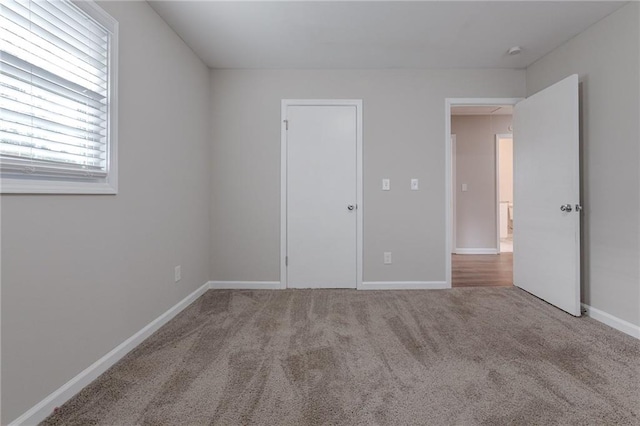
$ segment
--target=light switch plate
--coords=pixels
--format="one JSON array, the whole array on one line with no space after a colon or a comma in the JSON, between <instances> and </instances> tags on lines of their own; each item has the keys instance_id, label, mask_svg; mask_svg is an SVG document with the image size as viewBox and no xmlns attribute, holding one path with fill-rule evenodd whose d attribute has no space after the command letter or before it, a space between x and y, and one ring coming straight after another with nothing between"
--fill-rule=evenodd
<instances>
[{"instance_id":1,"label":"light switch plate","mask_svg":"<svg viewBox=\"0 0 640 426\"><path fill-rule=\"evenodd\" d=\"M384 179L382 179L382 190L389 191L390 189L390 179L386 178Z\"/></svg>"},{"instance_id":2,"label":"light switch plate","mask_svg":"<svg viewBox=\"0 0 640 426\"><path fill-rule=\"evenodd\" d=\"M467 192L468 190L468 185L465 183L463 183L461 189L462 192Z\"/></svg>"},{"instance_id":3,"label":"light switch plate","mask_svg":"<svg viewBox=\"0 0 640 426\"><path fill-rule=\"evenodd\" d=\"M419 180L415 178L412 178L411 181L411 190L415 190L414 191L419 189Z\"/></svg>"}]
</instances>

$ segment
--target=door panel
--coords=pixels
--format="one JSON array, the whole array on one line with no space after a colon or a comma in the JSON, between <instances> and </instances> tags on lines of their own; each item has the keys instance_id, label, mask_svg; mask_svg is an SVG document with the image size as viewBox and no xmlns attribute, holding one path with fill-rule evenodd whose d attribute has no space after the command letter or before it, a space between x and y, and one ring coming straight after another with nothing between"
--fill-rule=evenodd
<instances>
[{"instance_id":1,"label":"door panel","mask_svg":"<svg viewBox=\"0 0 640 426\"><path fill-rule=\"evenodd\" d=\"M355 106L287 106L287 254L288 258L287 283L289 288L356 288L357 260L356 232L357 228L356 199L357 180L356 171L357 139L357 119Z\"/></svg>"},{"instance_id":2,"label":"door panel","mask_svg":"<svg viewBox=\"0 0 640 426\"><path fill-rule=\"evenodd\" d=\"M579 192L579 143L578 76L573 75L518 103L514 111L514 284L523 289L573 315L580 316L580 215L575 206L580 203ZM571 205L571 211L561 211L561 205Z\"/></svg>"}]
</instances>

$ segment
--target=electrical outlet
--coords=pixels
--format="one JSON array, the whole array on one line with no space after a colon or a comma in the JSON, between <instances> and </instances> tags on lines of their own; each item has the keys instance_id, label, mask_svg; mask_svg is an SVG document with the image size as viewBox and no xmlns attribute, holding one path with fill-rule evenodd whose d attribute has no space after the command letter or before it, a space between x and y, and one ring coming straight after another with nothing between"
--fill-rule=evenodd
<instances>
[{"instance_id":1,"label":"electrical outlet","mask_svg":"<svg viewBox=\"0 0 640 426\"><path fill-rule=\"evenodd\" d=\"M391 190L390 189L390 179L386 178L382 179L382 190L387 191Z\"/></svg>"},{"instance_id":2,"label":"electrical outlet","mask_svg":"<svg viewBox=\"0 0 640 426\"><path fill-rule=\"evenodd\" d=\"M384 252L384 264L392 264L392 253L390 252Z\"/></svg>"},{"instance_id":3,"label":"electrical outlet","mask_svg":"<svg viewBox=\"0 0 640 426\"><path fill-rule=\"evenodd\" d=\"M179 265L175 267L174 272L174 278L176 283L181 280L181 265Z\"/></svg>"}]
</instances>

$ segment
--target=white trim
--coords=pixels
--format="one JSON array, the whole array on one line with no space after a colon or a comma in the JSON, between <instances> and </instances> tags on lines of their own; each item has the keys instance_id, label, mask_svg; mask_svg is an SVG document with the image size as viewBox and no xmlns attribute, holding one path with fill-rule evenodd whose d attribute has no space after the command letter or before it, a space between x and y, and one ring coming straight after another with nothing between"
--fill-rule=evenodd
<instances>
[{"instance_id":1,"label":"white trim","mask_svg":"<svg viewBox=\"0 0 640 426\"><path fill-rule=\"evenodd\" d=\"M364 228L363 224L364 198L363 194L364 190L363 169L363 100L356 100L357 127L356 180L356 201L357 205L356 214L357 219L356 238L357 243L356 262L356 289L361 288L363 283L363 244Z\"/></svg>"},{"instance_id":2,"label":"white trim","mask_svg":"<svg viewBox=\"0 0 640 426\"><path fill-rule=\"evenodd\" d=\"M598 309L582 303L581 305L586 315L613 328L622 332L635 338L640 339L640 326L628 322Z\"/></svg>"},{"instance_id":3,"label":"white trim","mask_svg":"<svg viewBox=\"0 0 640 426\"><path fill-rule=\"evenodd\" d=\"M62 405L126 355L152 334L192 303L209 289L210 285L206 283L187 296L108 353L81 372L8 425L12 426L38 424L53 412L54 408Z\"/></svg>"},{"instance_id":4,"label":"white trim","mask_svg":"<svg viewBox=\"0 0 640 426\"><path fill-rule=\"evenodd\" d=\"M363 268L363 192L363 101L359 99L282 99L281 104L281 226L280 231L281 235L280 254L280 288L286 289L288 280L285 259L287 255L287 148L287 107L292 106L355 106L357 119L356 152L356 201L357 205L356 214L356 288L358 289L362 286Z\"/></svg>"},{"instance_id":5,"label":"white trim","mask_svg":"<svg viewBox=\"0 0 640 426\"><path fill-rule=\"evenodd\" d=\"M452 180L451 189L451 222L452 242L451 246L454 247L457 243L457 173L457 142L456 135L452 133L451 138L451 182Z\"/></svg>"},{"instance_id":6,"label":"white trim","mask_svg":"<svg viewBox=\"0 0 640 426\"><path fill-rule=\"evenodd\" d=\"M372 281L368 282L364 282L357 290L419 290L442 289L448 289L451 287L444 281Z\"/></svg>"},{"instance_id":7,"label":"white trim","mask_svg":"<svg viewBox=\"0 0 640 426\"><path fill-rule=\"evenodd\" d=\"M16 179L2 178L0 181L0 193L5 194L117 194L117 184L113 184L106 182L88 182L66 181L55 181L43 179ZM106 179L116 178L110 174Z\"/></svg>"},{"instance_id":8,"label":"white trim","mask_svg":"<svg viewBox=\"0 0 640 426\"><path fill-rule=\"evenodd\" d=\"M209 289L251 289L272 290L283 289L281 282L277 281L209 281Z\"/></svg>"},{"instance_id":9,"label":"white trim","mask_svg":"<svg viewBox=\"0 0 640 426\"><path fill-rule=\"evenodd\" d=\"M499 141L498 134L495 134L494 146L495 152L495 166L494 170L495 178L495 212L496 234L496 247L499 253L500 249L500 240L501 242L500 233L500 168L500 156Z\"/></svg>"},{"instance_id":10,"label":"white trim","mask_svg":"<svg viewBox=\"0 0 640 426\"><path fill-rule=\"evenodd\" d=\"M453 251L454 254L465 255L494 255L500 253L499 249L493 248L455 248Z\"/></svg>"},{"instance_id":11,"label":"white trim","mask_svg":"<svg viewBox=\"0 0 640 426\"><path fill-rule=\"evenodd\" d=\"M280 190L281 194L280 213L280 272L281 289L286 289L288 281L286 255L287 257L287 236L286 232L287 228L287 195L288 191L287 180L287 151L288 153L287 136L288 125L287 116L287 105L283 99L281 102L281 158L280 162L281 168L281 186Z\"/></svg>"},{"instance_id":12,"label":"white trim","mask_svg":"<svg viewBox=\"0 0 640 426\"><path fill-rule=\"evenodd\" d=\"M444 136L445 142L445 236L445 277L448 288L451 288L451 273L452 267L451 260L451 256L453 244L452 239L452 229L451 204L452 190L451 149L451 107L455 105L473 106L492 105L514 105L524 98L445 98L445 132Z\"/></svg>"}]
</instances>

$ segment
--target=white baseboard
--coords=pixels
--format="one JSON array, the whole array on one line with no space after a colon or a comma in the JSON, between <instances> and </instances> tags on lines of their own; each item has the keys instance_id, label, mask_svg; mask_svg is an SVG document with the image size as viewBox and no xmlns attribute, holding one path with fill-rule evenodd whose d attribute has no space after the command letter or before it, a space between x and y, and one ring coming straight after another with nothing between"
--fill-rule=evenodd
<instances>
[{"instance_id":1,"label":"white baseboard","mask_svg":"<svg viewBox=\"0 0 640 426\"><path fill-rule=\"evenodd\" d=\"M611 327L640 340L640 327L610 314L590 306L583 303L582 306L586 313L586 315Z\"/></svg>"},{"instance_id":2,"label":"white baseboard","mask_svg":"<svg viewBox=\"0 0 640 426\"><path fill-rule=\"evenodd\" d=\"M457 248L452 252L455 254L490 254L499 254L500 252L498 249L494 248Z\"/></svg>"},{"instance_id":3,"label":"white baseboard","mask_svg":"<svg viewBox=\"0 0 640 426\"><path fill-rule=\"evenodd\" d=\"M281 282L277 281L209 281L209 289L259 289L263 290L272 289L282 289Z\"/></svg>"},{"instance_id":4,"label":"white baseboard","mask_svg":"<svg viewBox=\"0 0 640 426\"><path fill-rule=\"evenodd\" d=\"M206 283L179 302L108 353L88 367L15 420L8 426L29 425L34 425L39 423L52 413L55 408L60 406L83 389L128 353L207 291L211 285Z\"/></svg>"},{"instance_id":5,"label":"white baseboard","mask_svg":"<svg viewBox=\"0 0 640 426\"><path fill-rule=\"evenodd\" d=\"M391 281L387 282L383 281L373 281L369 282L363 282L361 287L357 290L400 290L445 289L452 288L444 281Z\"/></svg>"},{"instance_id":6,"label":"white baseboard","mask_svg":"<svg viewBox=\"0 0 640 426\"><path fill-rule=\"evenodd\" d=\"M442 289L451 288L443 281L426 282L418 281L393 281L389 282L375 281L373 282L363 282L361 286L357 290L389 290L412 289ZM276 290L283 289L281 282L273 281L209 281L209 289L247 289L270 290Z\"/></svg>"}]
</instances>

